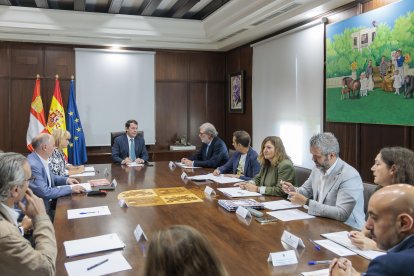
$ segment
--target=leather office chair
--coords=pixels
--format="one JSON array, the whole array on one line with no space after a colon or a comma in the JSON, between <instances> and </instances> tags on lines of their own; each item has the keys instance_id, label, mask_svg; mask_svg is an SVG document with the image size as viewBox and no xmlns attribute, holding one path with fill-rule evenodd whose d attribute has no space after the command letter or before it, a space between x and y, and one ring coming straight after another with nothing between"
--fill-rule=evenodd
<instances>
[{"instance_id":1,"label":"leather office chair","mask_svg":"<svg viewBox=\"0 0 414 276\"><path fill-rule=\"evenodd\" d=\"M378 185L366 183L363 183L364 188L363 192L364 198L364 209L365 215L367 212L368 204L369 200L372 195L376 190L378 186Z\"/></svg>"},{"instance_id":2,"label":"leather office chair","mask_svg":"<svg viewBox=\"0 0 414 276\"><path fill-rule=\"evenodd\" d=\"M296 177L297 184L299 187L303 185L305 181L309 178L311 171L312 170L302 167L298 166L294 166Z\"/></svg>"},{"instance_id":3,"label":"leather office chair","mask_svg":"<svg viewBox=\"0 0 414 276\"><path fill-rule=\"evenodd\" d=\"M236 152L236 150L231 149L230 148L228 153L229 155L229 159L231 159Z\"/></svg>"},{"instance_id":4,"label":"leather office chair","mask_svg":"<svg viewBox=\"0 0 414 276\"><path fill-rule=\"evenodd\" d=\"M116 132L112 132L110 133L111 137L111 146L113 146L115 138L121 135L125 134L125 131L120 131ZM144 138L144 132L142 131L138 131L137 136L139 136L143 138Z\"/></svg>"}]
</instances>

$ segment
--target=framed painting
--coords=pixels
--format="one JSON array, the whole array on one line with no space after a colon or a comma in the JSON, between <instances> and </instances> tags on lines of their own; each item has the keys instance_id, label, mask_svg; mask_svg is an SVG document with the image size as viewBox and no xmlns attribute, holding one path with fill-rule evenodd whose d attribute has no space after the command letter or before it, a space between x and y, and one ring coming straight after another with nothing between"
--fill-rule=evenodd
<instances>
[{"instance_id":1,"label":"framed painting","mask_svg":"<svg viewBox=\"0 0 414 276\"><path fill-rule=\"evenodd\" d=\"M229 75L229 112L232 113L244 113L244 106L245 102L244 97L245 99L244 90L244 70L237 72Z\"/></svg>"}]
</instances>

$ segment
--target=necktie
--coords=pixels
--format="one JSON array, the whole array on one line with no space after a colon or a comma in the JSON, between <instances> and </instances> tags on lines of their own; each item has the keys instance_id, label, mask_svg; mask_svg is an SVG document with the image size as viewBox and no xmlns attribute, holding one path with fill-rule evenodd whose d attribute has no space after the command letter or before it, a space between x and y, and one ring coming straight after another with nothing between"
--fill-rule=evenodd
<instances>
[{"instance_id":1,"label":"necktie","mask_svg":"<svg viewBox=\"0 0 414 276\"><path fill-rule=\"evenodd\" d=\"M136 157L135 152L135 147L134 140L132 137L130 140L130 152L129 156L132 161L135 161Z\"/></svg>"},{"instance_id":2,"label":"necktie","mask_svg":"<svg viewBox=\"0 0 414 276\"><path fill-rule=\"evenodd\" d=\"M207 158L209 147L211 145L207 145L206 151L205 154L206 158Z\"/></svg>"}]
</instances>

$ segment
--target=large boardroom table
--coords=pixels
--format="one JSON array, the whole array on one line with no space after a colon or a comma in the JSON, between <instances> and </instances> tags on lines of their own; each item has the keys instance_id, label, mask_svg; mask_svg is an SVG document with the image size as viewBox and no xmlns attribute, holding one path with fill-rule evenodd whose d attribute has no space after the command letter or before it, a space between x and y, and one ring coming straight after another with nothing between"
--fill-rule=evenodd
<instances>
[{"instance_id":1,"label":"large boardroom table","mask_svg":"<svg viewBox=\"0 0 414 276\"><path fill-rule=\"evenodd\" d=\"M105 254L104 252L70 258L66 257L63 242L65 241L90 237L112 233L117 233L126 246L121 252L133 269L117 273L115 275L142 275L146 256L143 246L136 241L133 232L138 223L150 239L154 231L173 225L182 224L191 226L197 229L207 237L218 256L225 266L230 275L298 275L302 272L327 268L329 265L319 265L309 266L307 261L316 260L330 260L337 256L326 249L316 250L308 239L322 239L320 234L351 229L340 222L325 218L316 218L286 222L281 221L263 225L254 220L244 220L237 216L234 212L230 213L218 205L217 200L227 198L220 192L213 198L205 197L201 203L180 204L145 207L127 207L121 208L118 204L117 195L123 191L141 189L173 187L182 187L203 191L207 184L215 189L223 185L211 182L198 183L181 179L180 175L184 170L178 167L170 169L167 162L155 162L153 167L127 167L111 164L94 165L97 173L95 177L81 178L82 181L104 177L104 170L109 172L108 178L116 178L118 185L115 191L111 191L104 197L89 197L85 195L76 195L59 198L54 223L58 249L57 264L57 275L67 275L64 264L66 262ZM297 249L298 264L277 267L273 267L267 260L269 253L293 249L281 243L281 237L284 229L302 238L306 247ZM70 220L67 219L67 209L93 207L107 205L111 211L111 215ZM355 255L349 257L357 271L365 271L369 263L366 259ZM211 172L212 169L185 170L188 175L193 175ZM254 198L259 201L272 201L280 198L269 196Z\"/></svg>"}]
</instances>

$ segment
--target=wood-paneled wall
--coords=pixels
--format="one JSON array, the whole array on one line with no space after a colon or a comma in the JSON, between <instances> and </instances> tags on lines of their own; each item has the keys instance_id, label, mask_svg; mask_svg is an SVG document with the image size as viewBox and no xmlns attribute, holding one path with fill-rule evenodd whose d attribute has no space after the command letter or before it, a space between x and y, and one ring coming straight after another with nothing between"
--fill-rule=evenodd
<instances>
[{"instance_id":1,"label":"wood-paneled wall","mask_svg":"<svg viewBox=\"0 0 414 276\"><path fill-rule=\"evenodd\" d=\"M202 123L208 121L214 124L220 133L225 133L225 53L208 52L156 51L156 92L156 148L166 148L179 137L185 137L192 143L198 146L201 144L198 134L198 126ZM0 150L27 153L26 145L26 135L29 119L29 111L35 80L36 73L41 75L41 92L46 118L49 110L55 83L55 75L59 74L63 101L66 108L69 91L70 75L75 75L75 57L73 45L54 45L8 42L0 42L0 130ZM80 114L83 121L88 119Z\"/></svg>"}]
</instances>

